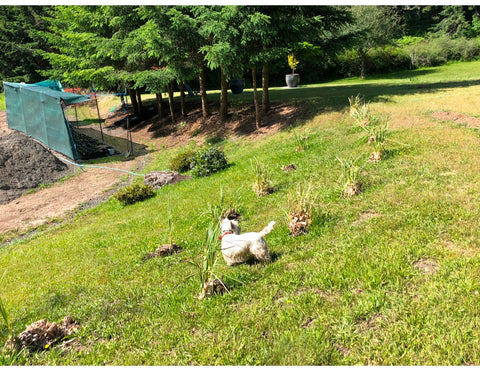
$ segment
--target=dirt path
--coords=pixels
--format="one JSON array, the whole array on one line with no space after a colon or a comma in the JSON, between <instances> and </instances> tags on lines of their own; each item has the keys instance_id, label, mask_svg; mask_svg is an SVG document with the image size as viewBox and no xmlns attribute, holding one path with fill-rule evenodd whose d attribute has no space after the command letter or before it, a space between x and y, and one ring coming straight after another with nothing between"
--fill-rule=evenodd
<instances>
[{"instance_id":1,"label":"dirt path","mask_svg":"<svg viewBox=\"0 0 480 371\"><path fill-rule=\"evenodd\" d=\"M108 197L113 192L109 190L124 179L127 173L98 168L84 168L84 170L79 170L79 174L46 188L40 189L33 193L26 194L6 204L0 205L0 234L14 230L21 232L49 221L54 218L61 218L80 205ZM145 159L143 155L129 161L123 161L106 164L105 167L135 171ZM6 123L6 114L4 110L0 115L0 136L5 135L11 132Z\"/></svg>"},{"instance_id":2,"label":"dirt path","mask_svg":"<svg viewBox=\"0 0 480 371\"><path fill-rule=\"evenodd\" d=\"M100 169L87 169L79 174L63 182L54 184L53 186L39 190L34 193L24 195L8 204L0 205L0 233L4 233L18 228L18 232L46 223L49 219L62 217L81 204L86 203L99 198L103 198L109 195L108 190L121 181L122 177L125 173L110 170ZM117 163L108 165L120 169L131 169L136 167L137 161L128 161L130 162Z\"/></svg>"},{"instance_id":3,"label":"dirt path","mask_svg":"<svg viewBox=\"0 0 480 371\"><path fill-rule=\"evenodd\" d=\"M147 148L170 148L180 145L188 145L193 137L197 144L203 144L208 137L247 136L253 139L270 135L295 122L300 118L298 107L278 104L272 106L271 113L265 118L261 128L256 130L253 108L238 108L225 125L218 125L218 115L213 115L206 120L202 118L201 108L191 108L188 117L188 123L182 127L171 123L168 117L160 120L155 116L132 129L135 158L131 160L108 163L106 167L128 170L136 172L143 167L149 156ZM0 235L12 231L21 233L31 228L44 224L50 220L67 216L69 212L84 204L92 206L104 200L119 187L126 174L122 172L95 168L86 168L81 173L46 188L38 189L35 193L26 194L6 204L0 204ZM123 127L114 124L122 115L116 114L107 118L104 124L104 134L109 139L105 142L122 151L129 147L125 139L127 132ZM13 132L7 126L6 111L0 111L0 137ZM89 135L101 141L100 133L94 125L82 128Z\"/></svg>"}]
</instances>

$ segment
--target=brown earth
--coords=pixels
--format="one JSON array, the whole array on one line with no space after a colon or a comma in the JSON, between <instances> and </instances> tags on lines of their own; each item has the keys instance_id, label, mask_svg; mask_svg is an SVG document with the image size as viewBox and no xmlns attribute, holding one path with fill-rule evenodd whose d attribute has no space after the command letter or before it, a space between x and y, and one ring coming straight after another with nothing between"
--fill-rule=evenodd
<instances>
[{"instance_id":1,"label":"brown earth","mask_svg":"<svg viewBox=\"0 0 480 371\"><path fill-rule=\"evenodd\" d=\"M461 113L458 113L446 111L437 111L432 113L432 117L439 120L444 121L451 121L458 124L463 124L467 126L467 127L480 128L480 118L479 118Z\"/></svg>"},{"instance_id":2,"label":"brown earth","mask_svg":"<svg viewBox=\"0 0 480 371\"><path fill-rule=\"evenodd\" d=\"M201 145L210 138L240 137L245 136L255 138L267 136L293 124L298 120L307 118L312 113L303 111L300 107L281 104L272 104L271 112L264 120L260 129L255 128L254 111L250 105L240 106L230 109L230 114L226 123L221 126L218 122L218 108L213 104L211 108L213 115L203 120L199 106L190 102L187 108L188 115L185 119L178 115L177 124L172 124L168 116L160 120L158 115L138 124L132 128L133 156L101 165L110 168L139 172L149 160L151 153L162 148L170 148L181 145L186 145L192 140ZM131 181L134 176L130 174L125 181L126 173L102 168L73 167L69 165L65 172L53 171L53 175L41 180L39 184L32 186L35 192L26 192L30 186L21 187L22 196L0 205L0 234L21 233L50 221L63 218L75 209L93 206L105 200L121 186ZM102 128L105 142L125 154L128 147L126 128L118 123L119 118L124 118L124 113L114 111L105 121ZM5 111L0 111L0 140L7 138L18 140L19 133L8 128ZM85 133L97 139L102 138L97 123L79 128ZM35 145L37 149L29 160L34 168L38 162L44 165L48 161L35 158L35 154L40 153L51 161L53 160ZM6 200L7 191L11 193L14 187L5 184L0 192ZM76 174L59 182L56 181L72 171ZM24 167L22 171L25 177L34 170ZM46 183L54 183L49 187L34 188Z\"/></svg>"}]
</instances>

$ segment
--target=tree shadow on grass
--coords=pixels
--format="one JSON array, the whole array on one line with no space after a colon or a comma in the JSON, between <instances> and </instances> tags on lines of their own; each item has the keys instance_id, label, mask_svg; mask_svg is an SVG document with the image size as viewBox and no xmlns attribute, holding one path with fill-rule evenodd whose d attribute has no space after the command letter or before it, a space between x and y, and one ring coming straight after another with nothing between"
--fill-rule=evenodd
<instances>
[{"instance_id":1,"label":"tree shadow on grass","mask_svg":"<svg viewBox=\"0 0 480 371\"><path fill-rule=\"evenodd\" d=\"M480 85L480 79L475 80L428 83L416 83L409 77L405 77L405 83L395 84L384 84L373 81L359 84L355 83L338 85L316 85L302 86L296 89L282 88L274 88L270 89L271 110L263 116L260 130L256 126L252 92L247 90L239 95L229 95L229 106L227 120L221 124L219 112L219 93L212 93L208 96L211 115L203 119L200 99L196 97L187 99L186 104L187 117L181 117L180 101L177 97L174 104L177 119L173 123L165 105L165 115L161 118L157 115L132 125L131 130L135 132L146 128L153 138L170 138L172 144L185 143L198 137L211 138L214 143L220 138L225 138L233 136L248 136L263 132L267 134L269 129L273 127L277 130L286 130L304 123L323 112L343 112L349 108L349 97L360 95L365 101L386 103L391 101L390 96L417 94L428 94L454 88L459 88ZM415 77L433 72L433 71L411 71L411 77ZM407 75L404 73L385 75L385 78L400 78Z\"/></svg>"}]
</instances>

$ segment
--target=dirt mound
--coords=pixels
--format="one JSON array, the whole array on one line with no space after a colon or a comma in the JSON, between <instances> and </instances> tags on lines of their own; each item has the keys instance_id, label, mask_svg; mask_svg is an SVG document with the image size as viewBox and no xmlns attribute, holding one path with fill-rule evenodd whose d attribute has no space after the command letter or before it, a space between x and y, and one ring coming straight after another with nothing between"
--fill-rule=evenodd
<instances>
[{"instance_id":1,"label":"dirt mound","mask_svg":"<svg viewBox=\"0 0 480 371\"><path fill-rule=\"evenodd\" d=\"M480 128L480 118L465 114L445 111L437 111L432 113L432 116L437 119L443 121L453 121L454 123L463 124L467 125L469 127Z\"/></svg>"},{"instance_id":2,"label":"dirt mound","mask_svg":"<svg viewBox=\"0 0 480 371\"><path fill-rule=\"evenodd\" d=\"M155 189L159 189L168 184L175 184L183 180L191 179L191 176L186 176L182 175L177 172L173 171L156 171L148 173L144 176L144 181L146 185L150 185Z\"/></svg>"},{"instance_id":3,"label":"dirt mound","mask_svg":"<svg viewBox=\"0 0 480 371\"><path fill-rule=\"evenodd\" d=\"M36 188L43 184L47 184L55 182L74 171L74 168L64 163L57 158L47 149L39 143L20 132L14 131L4 136L0 137L0 204L4 204L9 202L14 199L19 197L28 190Z\"/></svg>"},{"instance_id":4,"label":"dirt mound","mask_svg":"<svg viewBox=\"0 0 480 371\"><path fill-rule=\"evenodd\" d=\"M26 349L31 352L46 350L52 345L68 336L72 335L77 330L79 326L70 316L67 316L63 319L61 325L54 322L50 323L45 319L35 322L30 325L15 339L14 344L10 343L9 347L16 347L22 349Z\"/></svg>"}]
</instances>

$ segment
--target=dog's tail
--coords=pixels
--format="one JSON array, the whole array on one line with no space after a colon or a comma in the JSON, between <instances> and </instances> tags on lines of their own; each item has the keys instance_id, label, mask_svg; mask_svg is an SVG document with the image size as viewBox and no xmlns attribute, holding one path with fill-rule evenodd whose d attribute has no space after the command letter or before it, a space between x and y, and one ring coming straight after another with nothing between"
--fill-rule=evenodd
<instances>
[{"instance_id":1,"label":"dog's tail","mask_svg":"<svg viewBox=\"0 0 480 371\"><path fill-rule=\"evenodd\" d=\"M271 232L276 222L274 221L272 221L260 232L259 233L262 239L264 237Z\"/></svg>"}]
</instances>

